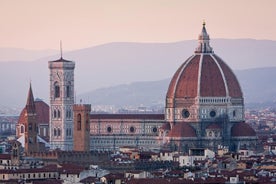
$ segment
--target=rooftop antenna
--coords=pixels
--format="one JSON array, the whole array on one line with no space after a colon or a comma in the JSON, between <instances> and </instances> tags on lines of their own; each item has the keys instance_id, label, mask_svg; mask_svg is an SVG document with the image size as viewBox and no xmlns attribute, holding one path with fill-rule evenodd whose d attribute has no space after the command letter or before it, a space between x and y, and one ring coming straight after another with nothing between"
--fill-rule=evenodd
<instances>
[{"instance_id":1,"label":"rooftop antenna","mask_svg":"<svg viewBox=\"0 0 276 184\"><path fill-rule=\"evenodd\" d=\"M61 60L63 58L62 53L63 55L62 50L62 40L60 40L60 48Z\"/></svg>"}]
</instances>

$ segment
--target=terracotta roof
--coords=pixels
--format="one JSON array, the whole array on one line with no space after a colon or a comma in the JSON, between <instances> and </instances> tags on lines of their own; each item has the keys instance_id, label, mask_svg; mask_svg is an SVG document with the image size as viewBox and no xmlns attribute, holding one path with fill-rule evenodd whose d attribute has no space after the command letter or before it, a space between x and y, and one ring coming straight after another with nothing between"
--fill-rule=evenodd
<instances>
[{"instance_id":1,"label":"terracotta roof","mask_svg":"<svg viewBox=\"0 0 276 184\"><path fill-rule=\"evenodd\" d=\"M85 170L85 168L84 167L72 164L61 164L61 168L59 168L60 173L67 174L67 173L70 174L78 174Z\"/></svg>"},{"instance_id":2,"label":"terracotta roof","mask_svg":"<svg viewBox=\"0 0 276 184\"><path fill-rule=\"evenodd\" d=\"M36 116L37 120L37 123L40 124L49 124L49 108L48 103L47 105L44 101L40 100L35 100L35 105L37 117ZM26 120L25 113L26 115L26 106L21 112L19 117L18 124L25 124Z\"/></svg>"},{"instance_id":3,"label":"terracotta roof","mask_svg":"<svg viewBox=\"0 0 276 184\"><path fill-rule=\"evenodd\" d=\"M228 87L229 97L242 98L242 92L238 81L236 77L232 71L219 57L212 53L201 55L194 55L184 62L176 72L173 77L170 83L167 93L167 98L193 98L198 95L204 97L223 97L227 96L227 90L226 86ZM197 83L200 82L200 85Z\"/></svg>"},{"instance_id":4,"label":"terracotta roof","mask_svg":"<svg viewBox=\"0 0 276 184\"><path fill-rule=\"evenodd\" d=\"M123 179L124 178L124 174L122 173L110 173L104 176L107 180L116 179Z\"/></svg>"},{"instance_id":5,"label":"terracotta roof","mask_svg":"<svg viewBox=\"0 0 276 184\"><path fill-rule=\"evenodd\" d=\"M169 122L165 122L162 126L161 129L166 130L171 130L170 123Z\"/></svg>"},{"instance_id":6,"label":"terracotta roof","mask_svg":"<svg viewBox=\"0 0 276 184\"><path fill-rule=\"evenodd\" d=\"M209 44L209 36L205 28L205 24L203 24L202 31L198 39L199 45L196 49L195 54L186 60L178 69L174 75L170 83L169 87L167 91L167 98L195 98L196 96L207 97L224 97L228 96L236 98L242 98L242 92L240 86L236 77L230 68L216 55L214 53L212 48Z\"/></svg>"},{"instance_id":7,"label":"terracotta roof","mask_svg":"<svg viewBox=\"0 0 276 184\"><path fill-rule=\"evenodd\" d=\"M241 88L237 79L235 75L229 66L224 62L216 55L214 55L214 56L218 62L220 66L223 71L224 75L225 76L228 87L229 92L229 96L238 98L243 96Z\"/></svg>"},{"instance_id":8,"label":"terracotta roof","mask_svg":"<svg viewBox=\"0 0 276 184\"><path fill-rule=\"evenodd\" d=\"M221 129L221 127L217 124L213 123L208 126L207 127L206 129Z\"/></svg>"},{"instance_id":9,"label":"terracotta roof","mask_svg":"<svg viewBox=\"0 0 276 184\"><path fill-rule=\"evenodd\" d=\"M256 133L247 123L243 122L239 122L241 123L237 123L234 125L233 126L231 130L231 134L233 137L248 136L256 136Z\"/></svg>"},{"instance_id":10,"label":"terracotta roof","mask_svg":"<svg viewBox=\"0 0 276 184\"><path fill-rule=\"evenodd\" d=\"M132 178L128 180L127 179L127 184L142 184L140 183L147 184L179 184L194 183L190 180L181 179L173 178L142 178L140 179Z\"/></svg>"},{"instance_id":11,"label":"terracotta roof","mask_svg":"<svg viewBox=\"0 0 276 184\"><path fill-rule=\"evenodd\" d=\"M90 117L90 119L125 119L136 119L141 120L139 119L150 120L164 120L164 114L91 114Z\"/></svg>"},{"instance_id":12,"label":"terracotta roof","mask_svg":"<svg viewBox=\"0 0 276 184\"><path fill-rule=\"evenodd\" d=\"M169 132L168 137L197 137L194 128L193 128L188 124L190 123L182 122L176 122L171 131Z\"/></svg>"}]
</instances>

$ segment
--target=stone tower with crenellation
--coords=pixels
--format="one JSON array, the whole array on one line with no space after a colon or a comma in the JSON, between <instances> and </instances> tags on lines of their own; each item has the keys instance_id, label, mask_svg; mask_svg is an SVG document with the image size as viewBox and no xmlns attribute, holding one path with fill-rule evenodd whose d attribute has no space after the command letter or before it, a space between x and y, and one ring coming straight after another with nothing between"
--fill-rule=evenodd
<instances>
[{"instance_id":1,"label":"stone tower with crenellation","mask_svg":"<svg viewBox=\"0 0 276 184\"><path fill-rule=\"evenodd\" d=\"M53 61L48 61L48 66L50 70L50 131L50 139L51 149L72 150L73 146L73 129L74 131L73 122L73 115L74 93L74 74L75 62L66 60L61 57L59 60Z\"/></svg>"},{"instance_id":2,"label":"stone tower with crenellation","mask_svg":"<svg viewBox=\"0 0 276 184\"><path fill-rule=\"evenodd\" d=\"M90 117L91 105L85 104L77 104L73 106L74 118L74 151L90 151Z\"/></svg>"}]
</instances>

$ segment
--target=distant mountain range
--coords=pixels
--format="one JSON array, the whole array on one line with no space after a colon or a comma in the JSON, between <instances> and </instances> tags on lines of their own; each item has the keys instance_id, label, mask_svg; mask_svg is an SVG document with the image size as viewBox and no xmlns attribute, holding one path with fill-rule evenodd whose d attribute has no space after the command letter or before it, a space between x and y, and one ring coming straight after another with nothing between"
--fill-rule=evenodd
<instances>
[{"instance_id":1,"label":"distant mountain range","mask_svg":"<svg viewBox=\"0 0 276 184\"><path fill-rule=\"evenodd\" d=\"M111 43L93 47L67 52L63 54L65 59L76 61L75 78L75 87L78 98L94 104L103 104L134 105L160 104L164 103L165 96L170 79L179 66L192 54L197 44L197 40L191 40L174 43ZM275 101L276 91L275 79L276 71L275 67L276 65L276 41L245 39L212 39L211 45L216 53L235 71L241 83L243 89L246 102L258 102ZM42 58L37 59L38 54L35 50L32 57L31 51L20 60L20 49L4 50L0 48L0 53L11 53L2 58L0 55L0 84L1 88L0 97L0 106L19 107L23 107L26 102L27 93L30 81L32 81L34 96L44 99L48 104L49 92L49 76L48 61L58 59L60 56L54 51L48 55L46 51L40 54ZM26 62L26 58L33 60ZM156 81L154 82L145 82L147 81Z\"/></svg>"},{"instance_id":2,"label":"distant mountain range","mask_svg":"<svg viewBox=\"0 0 276 184\"><path fill-rule=\"evenodd\" d=\"M94 105L113 105L117 107L125 107L129 106L135 107L144 106L148 107L159 106L157 107L164 106L166 93L171 79L163 79L165 80L146 82L137 82L129 84L115 86L107 88L103 88L91 91L83 94L78 97L80 99L85 99L85 102ZM276 76L276 67L272 67L270 68L261 68L255 69L241 70L235 71L236 75L237 76L242 87L245 100L245 103L250 107L259 105L268 106L272 106L276 107L276 86L275 82Z\"/></svg>"}]
</instances>

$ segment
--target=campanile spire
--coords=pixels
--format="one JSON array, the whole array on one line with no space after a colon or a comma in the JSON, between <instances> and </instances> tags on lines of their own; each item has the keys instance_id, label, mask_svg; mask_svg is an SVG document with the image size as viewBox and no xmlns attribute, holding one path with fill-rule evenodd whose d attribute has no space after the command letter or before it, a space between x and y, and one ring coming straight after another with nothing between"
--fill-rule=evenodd
<instances>
[{"instance_id":1,"label":"campanile spire","mask_svg":"<svg viewBox=\"0 0 276 184\"><path fill-rule=\"evenodd\" d=\"M33 94L32 90L31 83L30 84L27 100L26 107L27 112L30 113L35 113L35 106Z\"/></svg>"},{"instance_id":2,"label":"campanile spire","mask_svg":"<svg viewBox=\"0 0 276 184\"><path fill-rule=\"evenodd\" d=\"M198 37L198 46L195 50L195 53L213 53L213 50L209 43L210 38L209 37L208 33L207 33L205 25L206 25L205 21L203 21L203 25L202 30Z\"/></svg>"}]
</instances>

